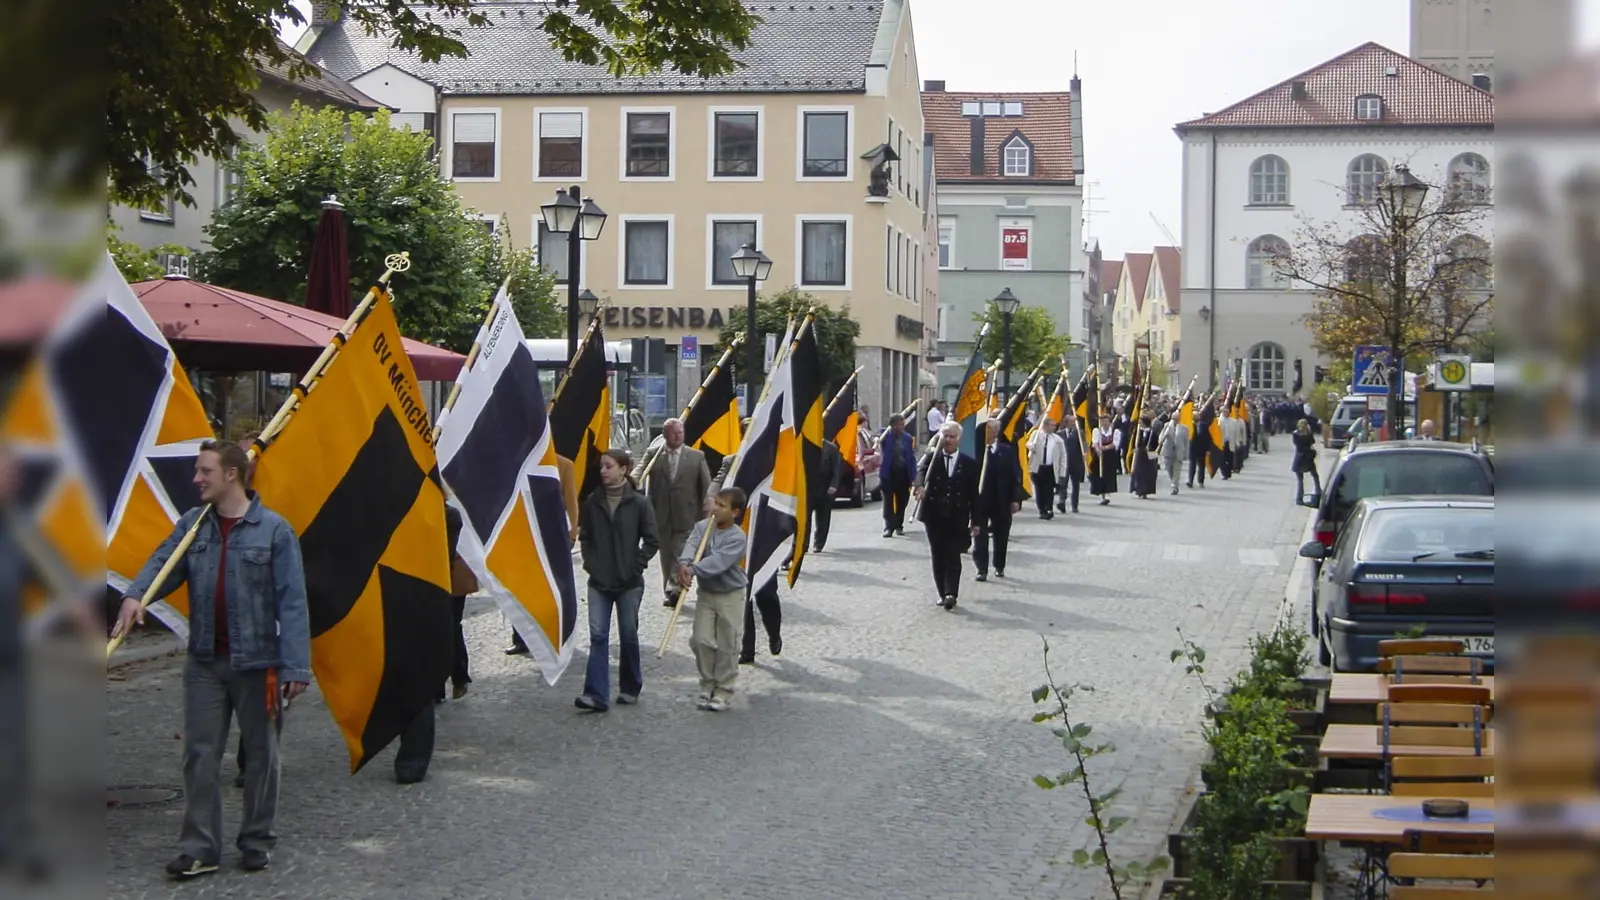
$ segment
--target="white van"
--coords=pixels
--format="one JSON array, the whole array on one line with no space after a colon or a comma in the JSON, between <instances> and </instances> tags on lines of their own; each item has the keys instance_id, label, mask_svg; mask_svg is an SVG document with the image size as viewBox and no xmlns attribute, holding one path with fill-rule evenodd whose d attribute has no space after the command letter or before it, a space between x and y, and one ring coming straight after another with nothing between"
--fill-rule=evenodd
<instances>
[{"instance_id":1,"label":"white van","mask_svg":"<svg viewBox=\"0 0 1600 900\"><path fill-rule=\"evenodd\" d=\"M1368 395L1350 394L1341 399L1327 425L1329 446L1335 449L1343 448L1348 441L1351 426L1366 416ZM1407 423L1411 422L1413 405L1409 398L1403 403Z\"/></svg>"}]
</instances>

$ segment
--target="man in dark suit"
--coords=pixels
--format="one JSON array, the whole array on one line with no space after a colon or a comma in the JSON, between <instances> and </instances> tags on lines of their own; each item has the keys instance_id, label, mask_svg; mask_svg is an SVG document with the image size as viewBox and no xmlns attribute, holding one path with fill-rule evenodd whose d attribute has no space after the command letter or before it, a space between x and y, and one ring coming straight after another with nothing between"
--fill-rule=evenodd
<instances>
[{"instance_id":1,"label":"man in dark suit","mask_svg":"<svg viewBox=\"0 0 1600 900\"><path fill-rule=\"evenodd\" d=\"M978 464L973 458L960 452L962 428L959 423L946 421L941 428L939 447L923 460L917 479L916 495L921 504L918 518L925 526L929 541L935 586L938 593L937 605L953 611L958 599L962 557L978 529L972 520L978 481Z\"/></svg>"},{"instance_id":2,"label":"man in dark suit","mask_svg":"<svg viewBox=\"0 0 1600 900\"><path fill-rule=\"evenodd\" d=\"M1079 512L1079 498L1081 486L1087 475L1084 451L1084 437L1078 426L1076 416L1069 414L1063 421L1060 434L1066 446L1066 460L1063 470L1060 474L1060 483L1056 497L1057 511L1065 513L1069 500L1071 512L1075 513Z\"/></svg>"},{"instance_id":3,"label":"man in dark suit","mask_svg":"<svg viewBox=\"0 0 1600 900\"><path fill-rule=\"evenodd\" d=\"M889 429L884 435L879 446L881 465L879 472L883 503L882 512L884 523L883 537L888 538L895 534L903 534L906 505L917 470L917 458L914 438L905 429L905 419L897 414L891 418Z\"/></svg>"},{"instance_id":4,"label":"man in dark suit","mask_svg":"<svg viewBox=\"0 0 1600 900\"><path fill-rule=\"evenodd\" d=\"M833 440L823 440L818 473L808 493L811 516L808 520L808 527L814 523L813 551L818 552L823 551L830 531L833 506L842 481L843 464L841 452Z\"/></svg>"},{"instance_id":5,"label":"man in dark suit","mask_svg":"<svg viewBox=\"0 0 1600 900\"><path fill-rule=\"evenodd\" d=\"M1025 494L1016 448L1010 443L1000 440L1000 421L991 419L982 426L985 443L979 463L980 480L973 521L978 527L972 551L974 564L977 569L976 581L986 582L990 559L990 544L992 539L994 568L997 577L1003 577L1013 516L1020 510Z\"/></svg>"}]
</instances>

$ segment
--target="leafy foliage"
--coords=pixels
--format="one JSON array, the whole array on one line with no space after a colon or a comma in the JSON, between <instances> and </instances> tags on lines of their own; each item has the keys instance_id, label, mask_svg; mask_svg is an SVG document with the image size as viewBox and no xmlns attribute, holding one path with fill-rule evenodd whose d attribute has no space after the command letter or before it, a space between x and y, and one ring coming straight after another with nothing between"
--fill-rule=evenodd
<instances>
[{"instance_id":1,"label":"leafy foliage","mask_svg":"<svg viewBox=\"0 0 1600 900\"><path fill-rule=\"evenodd\" d=\"M296 105L290 112L272 115L272 129L262 146L241 151L233 164L241 183L232 201L219 210L207 230L213 246L195 259L200 277L208 282L293 303L304 303L309 260L323 200L332 193L346 208L352 294L364 293L390 253L409 250L413 267L396 281L394 303L401 330L409 337L461 351L469 347L495 290L508 273L515 276L513 301L525 331L532 338L561 334L551 278L533 264L531 250L514 248L488 233L482 222L462 206L451 185L439 177L427 135L391 129L386 111L370 119L329 109L315 110Z\"/></svg>"},{"instance_id":2,"label":"leafy foliage","mask_svg":"<svg viewBox=\"0 0 1600 900\"><path fill-rule=\"evenodd\" d=\"M174 194L190 204L186 188L195 184L185 166L201 155L222 159L239 144L235 122L253 131L263 131L269 118L253 94L262 82L261 67L271 67L297 80L314 70L277 38L278 21L294 27L306 22L293 0L143 0L107 6L107 62L111 75L109 90L101 86L106 119L105 142L111 191L116 199L129 203ZM643 74L669 68L702 78L728 74L738 67L730 52L748 47L751 31L760 20L738 0L575 0L547 5L541 26L553 45L567 60L604 65L613 75ZM466 56L461 29L495 27L486 5L469 0L337 0L334 11L370 31L391 38L393 45L430 63L446 56Z\"/></svg>"},{"instance_id":3,"label":"leafy foliage","mask_svg":"<svg viewBox=\"0 0 1600 900\"><path fill-rule=\"evenodd\" d=\"M836 310L817 297L796 287L792 287L768 298L757 297L757 340L764 343L767 333L782 337L792 316L798 323L808 311L814 313L813 327L816 333L824 385L824 397L832 396L856 368L856 340L860 334L860 323L851 316L848 305ZM743 316L736 316L725 325L719 334L718 343L725 347L738 335L745 335L746 325ZM741 382L744 375L735 375ZM742 355L736 362L743 363Z\"/></svg>"},{"instance_id":4,"label":"leafy foliage","mask_svg":"<svg viewBox=\"0 0 1600 900\"><path fill-rule=\"evenodd\" d=\"M1011 328L1013 385L1017 384L1042 360L1046 360L1046 371L1052 371L1059 365L1056 361L1071 345L1070 337L1056 333L1054 321L1045 309L1035 306L1023 306L1013 314ZM976 335L986 322L989 330L981 345L984 359L999 362L1003 357L1005 342L1004 318L992 304L988 304L983 312L974 313Z\"/></svg>"},{"instance_id":5,"label":"leafy foliage","mask_svg":"<svg viewBox=\"0 0 1600 900\"><path fill-rule=\"evenodd\" d=\"M1071 861L1074 867L1103 869L1115 900L1121 900L1123 888L1141 883L1166 869L1171 860L1161 857L1146 861L1133 861L1118 865L1111 856L1110 837L1127 824L1129 818L1110 815L1111 804L1121 793L1121 787L1098 793L1094 790L1087 764L1091 758L1115 752L1115 746L1108 742L1092 742L1088 740L1093 730L1091 724L1073 721L1069 701L1078 691L1093 692L1093 687L1079 684L1057 686L1050 671L1048 640L1042 637L1046 683L1032 690L1032 699L1036 705L1054 699L1057 709L1036 713L1031 720L1036 723L1055 721L1061 723L1051 731L1060 741L1074 764L1072 768L1056 776L1035 775L1033 783L1041 789L1049 790L1074 784L1079 785L1090 814L1083 821L1094 830L1097 840L1094 846L1074 849Z\"/></svg>"},{"instance_id":6,"label":"leafy foliage","mask_svg":"<svg viewBox=\"0 0 1600 900\"><path fill-rule=\"evenodd\" d=\"M177 244L167 243L152 249L146 249L117 237L118 225L107 219L106 247L124 278L131 283L162 278L167 270L156 260L160 253L190 254L190 250Z\"/></svg>"}]
</instances>

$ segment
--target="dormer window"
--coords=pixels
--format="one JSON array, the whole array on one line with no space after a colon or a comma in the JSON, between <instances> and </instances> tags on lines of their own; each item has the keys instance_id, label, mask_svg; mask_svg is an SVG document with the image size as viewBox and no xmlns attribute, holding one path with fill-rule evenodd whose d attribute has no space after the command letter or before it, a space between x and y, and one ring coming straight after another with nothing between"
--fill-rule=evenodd
<instances>
[{"instance_id":1,"label":"dormer window","mask_svg":"<svg viewBox=\"0 0 1600 900\"><path fill-rule=\"evenodd\" d=\"M1021 176L1025 177L1031 174L1031 147L1021 135L1016 135L1005 144L1003 150L1003 175L1008 176Z\"/></svg>"},{"instance_id":2,"label":"dormer window","mask_svg":"<svg viewBox=\"0 0 1600 900\"><path fill-rule=\"evenodd\" d=\"M1383 99L1376 95L1362 95L1355 99L1354 115L1357 120L1380 120L1383 115Z\"/></svg>"}]
</instances>

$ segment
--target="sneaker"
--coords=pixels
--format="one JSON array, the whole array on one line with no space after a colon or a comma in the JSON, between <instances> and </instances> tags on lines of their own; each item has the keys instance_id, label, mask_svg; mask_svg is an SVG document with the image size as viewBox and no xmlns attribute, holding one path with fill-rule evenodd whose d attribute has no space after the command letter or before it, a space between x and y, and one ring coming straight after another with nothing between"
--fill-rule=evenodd
<instances>
[{"instance_id":1,"label":"sneaker","mask_svg":"<svg viewBox=\"0 0 1600 900\"><path fill-rule=\"evenodd\" d=\"M707 702L703 708L708 711L715 712L721 712L729 709L729 703L726 699L719 697L714 697Z\"/></svg>"},{"instance_id":2,"label":"sneaker","mask_svg":"<svg viewBox=\"0 0 1600 900\"><path fill-rule=\"evenodd\" d=\"M574 699L574 704L577 709L594 712L604 712L608 708L598 700L588 695L582 695Z\"/></svg>"},{"instance_id":3,"label":"sneaker","mask_svg":"<svg viewBox=\"0 0 1600 900\"><path fill-rule=\"evenodd\" d=\"M177 879L184 880L215 872L219 869L217 864L204 862L187 855L181 855L167 864L166 869L167 874Z\"/></svg>"},{"instance_id":4,"label":"sneaker","mask_svg":"<svg viewBox=\"0 0 1600 900\"><path fill-rule=\"evenodd\" d=\"M242 869L247 872L257 872L265 870L270 865L270 856L268 852L256 849L248 849L243 851L241 862Z\"/></svg>"},{"instance_id":5,"label":"sneaker","mask_svg":"<svg viewBox=\"0 0 1600 900\"><path fill-rule=\"evenodd\" d=\"M639 701L639 697L637 694L623 693L619 693L616 702L621 705L636 705Z\"/></svg>"}]
</instances>

